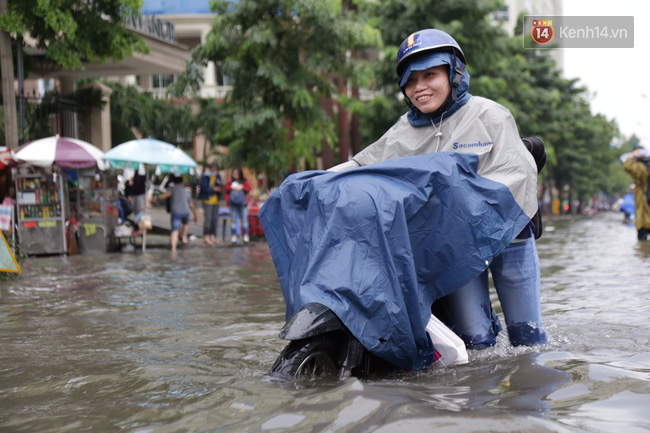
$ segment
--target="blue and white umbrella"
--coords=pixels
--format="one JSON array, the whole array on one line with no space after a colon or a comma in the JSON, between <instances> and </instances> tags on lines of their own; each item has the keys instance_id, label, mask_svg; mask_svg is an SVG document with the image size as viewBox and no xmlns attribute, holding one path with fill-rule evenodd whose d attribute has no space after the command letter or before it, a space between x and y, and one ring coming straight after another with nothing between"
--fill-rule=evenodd
<instances>
[{"instance_id":1,"label":"blue and white umbrella","mask_svg":"<svg viewBox=\"0 0 650 433\"><path fill-rule=\"evenodd\" d=\"M137 170L140 164L152 165L157 167L157 172L180 174L193 173L198 164L189 156L179 148L171 144L149 137L147 138L132 140L121 144L108 151L103 155L103 159L109 162L111 167L124 169L129 168Z\"/></svg>"}]
</instances>

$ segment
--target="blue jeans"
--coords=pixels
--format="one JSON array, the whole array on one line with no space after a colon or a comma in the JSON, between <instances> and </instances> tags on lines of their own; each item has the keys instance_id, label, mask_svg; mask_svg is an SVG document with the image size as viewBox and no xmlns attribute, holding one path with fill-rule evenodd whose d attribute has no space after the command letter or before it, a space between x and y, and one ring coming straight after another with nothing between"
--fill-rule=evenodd
<instances>
[{"instance_id":1,"label":"blue jeans","mask_svg":"<svg viewBox=\"0 0 650 433\"><path fill-rule=\"evenodd\" d=\"M525 240L512 243L498 256L494 259L489 268L492 274L494 284L503 312L510 341L514 346L523 345L529 346L548 343L541 315L540 286L540 268L535 241L532 237ZM463 339L469 348L482 348L492 346L496 343L496 336L501 328L498 317L491 307L489 295L488 270L475 279L451 294L434 302L433 312Z\"/></svg>"},{"instance_id":2,"label":"blue jeans","mask_svg":"<svg viewBox=\"0 0 650 433\"><path fill-rule=\"evenodd\" d=\"M179 231L182 223L184 225L189 223L189 220L190 214L172 214L171 217L171 231Z\"/></svg>"},{"instance_id":3,"label":"blue jeans","mask_svg":"<svg viewBox=\"0 0 650 433\"><path fill-rule=\"evenodd\" d=\"M242 236L248 233L248 224L247 209L246 205L236 205L230 204L231 233L233 235L237 235L238 220L239 220L239 224L242 230Z\"/></svg>"}]
</instances>

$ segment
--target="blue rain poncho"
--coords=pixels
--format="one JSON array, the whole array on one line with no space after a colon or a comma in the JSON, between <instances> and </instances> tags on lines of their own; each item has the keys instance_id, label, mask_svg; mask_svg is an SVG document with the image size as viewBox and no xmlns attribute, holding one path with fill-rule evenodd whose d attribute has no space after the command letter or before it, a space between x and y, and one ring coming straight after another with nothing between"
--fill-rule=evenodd
<instances>
[{"instance_id":1,"label":"blue rain poncho","mask_svg":"<svg viewBox=\"0 0 650 433\"><path fill-rule=\"evenodd\" d=\"M259 215L269 245L285 300L287 320L306 303L319 302L331 309L359 341L372 353L404 369L418 370L431 366L435 350L424 328L430 316L433 301L453 291L478 276L530 221L505 185L477 175L478 155L442 152L394 159L342 172L311 171L290 175L263 206Z\"/></svg>"}]
</instances>

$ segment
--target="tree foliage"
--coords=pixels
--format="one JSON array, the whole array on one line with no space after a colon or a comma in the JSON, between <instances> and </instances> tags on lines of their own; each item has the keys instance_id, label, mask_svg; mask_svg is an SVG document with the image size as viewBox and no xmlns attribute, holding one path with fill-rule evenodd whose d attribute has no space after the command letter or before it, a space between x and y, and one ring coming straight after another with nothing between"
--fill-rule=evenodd
<instances>
[{"instance_id":1,"label":"tree foliage","mask_svg":"<svg viewBox=\"0 0 650 433\"><path fill-rule=\"evenodd\" d=\"M135 86L123 86L117 83L105 82L113 91L111 95L111 117L114 123L120 123L130 128L134 128L144 136L150 136L159 140L178 145L182 145L184 139L191 139L196 134L199 127L199 118L194 115L191 105L183 102L175 103L165 100L152 98L150 95L141 93ZM115 141L113 145L122 144Z\"/></svg>"},{"instance_id":2,"label":"tree foliage","mask_svg":"<svg viewBox=\"0 0 650 433\"><path fill-rule=\"evenodd\" d=\"M549 160L542 176L543 184L569 193L570 198L585 198L603 191L612 191L612 177L620 177L614 162L618 153L611 145L619 134L616 123L590 111L588 91L575 79L565 79L551 57L541 50L523 49L521 27L512 38L492 20L491 14L503 5L500 0L396 0L343 2L339 0L213 0L212 7L217 14L213 28L204 45L194 52L190 66L174 90L178 96L189 89L199 89L200 81L197 65L218 62L234 84L232 92L220 111L219 126L207 134L211 140L228 146L230 165L244 165L274 173L302 160L311 163L321 141L335 145L338 139L334 123L321 107L321 98L335 95L335 79L342 76L345 81L369 89L374 97L365 100L341 94L336 99L351 114L359 117L363 142L367 145L379 138L407 109L397 85L394 64L398 47L407 35L423 28L438 28L452 34L464 51L471 77L470 92L497 101L511 110L523 136L538 136L546 142Z\"/></svg>"},{"instance_id":3,"label":"tree foliage","mask_svg":"<svg viewBox=\"0 0 650 433\"><path fill-rule=\"evenodd\" d=\"M211 143L229 146L227 165L243 165L275 175L303 162L311 167L323 141L334 147L339 140L335 120L322 103L332 97L352 115L358 115L364 144L370 144L385 132L407 109L396 83L394 64L398 46L408 34L423 28L438 28L451 33L463 49L471 76L470 93L492 99L511 109L523 136L536 135L545 141L550 160L542 174L543 185L568 193L568 198L587 198L600 192L613 193L628 186L617 159L632 138L619 147L612 146L619 134L616 123L590 111L590 92L575 79L565 79L551 58L541 50L523 49L521 27L512 39L490 17L503 4L495 0L211 0L217 16L204 44L194 50L186 72L170 90L178 102L154 100L133 88L107 83L114 89L111 105L115 121L129 128L171 143L200 131ZM66 68L79 68L83 61L119 60L134 50L147 50L140 38L125 28L120 12L124 6L137 11L141 0L98 0L90 2L71 0L12 0L9 13L0 18L0 26L16 34L31 33L49 58ZM200 66L210 61L217 63L234 86L223 105L196 97L201 82ZM363 100L349 94L338 94L340 81L369 90L373 98ZM189 92L195 95L194 106L178 101Z\"/></svg>"},{"instance_id":4,"label":"tree foliage","mask_svg":"<svg viewBox=\"0 0 650 433\"><path fill-rule=\"evenodd\" d=\"M47 137L51 136L55 133L52 129L52 118L63 110L70 110L76 112L80 117L87 116L92 108L101 108L103 104L101 92L90 87L81 87L69 94L63 95L56 91L51 91L47 92L42 96L39 104L25 104L25 118L26 128L25 142ZM4 128L0 128L0 145L5 145L5 139Z\"/></svg>"},{"instance_id":5,"label":"tree foliage","mask_svg":"<svg viewBox=\"0 0 650 433\"><path fill-rule=\"evenodd\" d=\"M241 164L275 173L277 169L285 170L304 159L311 163L323 137L330 144L336 143L335 128L321 106L321 98L330 96L334 92L333 77L339 77L356 82L366 82L368 75L360 61L349 58L345 53L381 43L378 32L366 23L351 9L346 9L340 0L214 0L212 5L217 14L213 28L201 50L200 57L206 60L220 61L226 74L236 82L224 108L224 113L231 121L222 128L217 139L229 147L229 159L233 165Z\"/></svg>"},{"instance_id":6,"label":"tree foliage","mask_svg":"<svg viewBox=\"0 0 650 433\"><path fill-rule=\"evenodd\" d=\"M594 196L605 189L608 182L611 162L616 157L611 145L620 133L615 123L600 115L592 115L589 103L590 94L587 89L579 85L578 79L565 79L552 58L543 50L523 49L521 33L506 41L506 54L500 61L502 72L498 74L483 75L473 83L472 92L493 99L509 108L517 121L522 136L537 136L544 140L549 158L548 166L542 173L543 183L567 192L565 199L584 199Z\"/></svg>"},{"instance_id":7,"label":"tree foliage","mask_svg":"<svg viewBox=\"0 0 650 433\"><path fill-rule=\"evenodd\" d=\"M366 110L361 110L363 139L366 144L370 144L379 138L407 109L397 84L397 77L395 71L395 60L399 46L406 37L416 31L426 28L435 28L445 31L454 36L468 60L468 68L473 80L483 75L491 75L500 73L499 62L506 55L505 32L490 20L490 14L501 7L499 0L439 0L435 1L419 0L385 0L381 2L370 1L362 3L361 10L367 18L381 33L383 41L382 55L373 66L374 76L373 87L379 94L376 98L368 103Z\"/></svg>"},{"instance_id":8,"label":"tree foliage","mask_svg":"<svg viewBox=\"0 0 650 433\"><path fill-rule=\"evenodd\" d=\"M148 48L140 36L126 27L122 13L126 8L137 12L142 6L142 0L96 0L90 1L68 0L11 0L9 4L9 12L0 18L0 25L5 31L19 35L27 34L36 41L36 46L44 51L45 56L65 68L70 69L84 68L82 61L99 63L107 59L118 61L133 54L133 50L148 52Z\"/></svg>"},{"instance_id":9,"label":"tree foliage","mask_svg":"<svg viewBox=\"0 0 650 433\"><path fill-rule=\"evenodd\" d=\"M615 123L600 115L592 115L588 101L589 94L586 88L580 86L578 80L564 78L554 61L544 50L523 49L522 17L518 20L520 27L514 37L508 37L505 31L491 20L491 13L501 6L500 2L471 0L457 1L438 0L433 8L430 1L387 0L380 3L368 3L365 11L382 33L384 43L383 58L376 67L376 87L380 94L359 110L363 119L366 143L371 143L384 133L406 109L396 83L394 67L397 48L406 36L422 28L437 28L452 34L462 48L468 63L468 70L471 76L470 92L474 95L490 98L509 108L516 120L522 136L536 136L542 138L546 144L549 160L542 176L544 185L568 191L570 198L586 198L610 189L612 172L617 167L611 163L616 157L611 145L619 133Z\"/></svg>"}]
</instances>

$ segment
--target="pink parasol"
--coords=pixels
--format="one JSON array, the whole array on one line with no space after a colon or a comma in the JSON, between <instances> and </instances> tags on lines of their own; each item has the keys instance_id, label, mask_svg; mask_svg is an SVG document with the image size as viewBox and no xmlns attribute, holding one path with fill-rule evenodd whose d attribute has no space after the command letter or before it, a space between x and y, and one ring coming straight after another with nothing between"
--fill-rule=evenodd
<instances>
[{"instance_id":1,"label":"pink parasol","mask_svg":"<svg viewBox=\"0 0 650 433\"><path fill-rule=\"evenodd\" d=\"M30 163L37 166L47 166L56 165L63 168L74 169L97 167L102 170L106 168L106 162L102 159L103 153L99 148L87 142L78 139L56 136L36 140L25 144L19 147L15 152L15 158L20 161Z\"/></svg>"}]
</instances>

